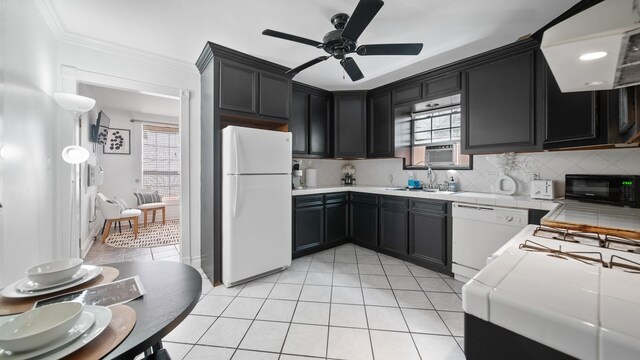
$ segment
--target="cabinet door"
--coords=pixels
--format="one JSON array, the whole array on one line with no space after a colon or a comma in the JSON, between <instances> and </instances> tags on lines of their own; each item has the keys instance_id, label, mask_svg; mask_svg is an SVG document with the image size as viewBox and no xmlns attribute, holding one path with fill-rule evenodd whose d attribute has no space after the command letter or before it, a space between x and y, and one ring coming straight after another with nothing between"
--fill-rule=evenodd
<instances>
[{"instance_id":1,"label":"cabinet door","mask_svg":"<svg viewBox=\"0 0 640 360\"><path fill-rule=\"evenodd\" d=\"M394 151L394 124L393 113L391 103L391 93L388 92L372 96L370 100L368 116L369 117L368 128L368 152L367 157L393 157Z\"/></svg>"},{"instance_id":2,"label":"cabinet door","mask_svg":"<svg viewBox=\"0 0 640 360\"><path fill-rule=\"evenodd\" d=\"M426 97L431 98L459 91L461 88L461 79L460 74L461 73L457 72L453 74L449 74L434 78L429 80L425 83L426 89Z\"/></svg>"},{"instance_id":3,"label":"cabinet door","mask_svg":"<svg viewBox=\"0 0 640 360\"><path fill-rule=\"evenodd\" d=\"M410 84L398 89L393 91L393 105L398 105L415 103L421 101L424 96L424 90L422 81L417 83Z\"/></svg>"},{"instance_id":4,"label":"cabinet door","mask_svg":"<svg viewBox=\"0 0 640 360\"><path fill-rule=\"evenodd\" d=\"M481 65L466 71L466 89L463 93L462 115L464 120L462 128L463 139L462 144L464 153L470 154L479 153L496 153L500 152L534 150L536 145L535 130L535 97L534 82L535 51L529 51L493 61L487 64Z\"/></svg>"},{"instance_id":5,"label":"cabinet door","mask_svg":"<svg viewBox=\"0 0 640 360\"><path fill-rule=\"evenodd\" d=\"M364 158L366 154L366 137L365 133L366 119L366 99L364 94L357 94L353 95L335 95L335 150L334 155L338 158Z\"/></svg>"},{"instance_id":6,"label":"cabinet door","mask_svg":"<svg viewBox=\"0 0 640 360\"><path fill-rule=\"evenodd\" d=\"M325 217L326 221L325 225L326 235L326 243L329 244L338 241L345 240L349 237L348 226L348 205L345 201L341 203L329 204L325 205Z\"/></svg>"},{"instance_id":7,"label":"cabinet door","mask_svg":"<svg viewBox=\"0 0 640 360\"><path fill-rule=\"evenodd\" d=\"M409 255L419 260L426 261L438 266L447 267L447 216L443 214L423 212L413 212L410 214L409 231Z\"/></svg>"},{"instance_id":8,"label":"cabinet door","mask_svg":"<svg viewBox=\"0 0 640 360\"><path fill-rule=\"evenodd\" d=\"M329 101L328 97L311 94L309 97L309 155L330 156L329 117Z\"/></svg>"},{"instance_id":9,"label":"cabinet door","mask_svg":"<svg viewBox=\"0 0 640 360\"><path fill-rule=\"evenodd\" d=\"M294 251L297 251L317 246L321 246L323 244L325 223L324 218L324 208L321 204L320 206L302 207L296 207L294 211Z\"/></svg>"},{"instance_id":10,"label":"cabinet door","mask_svg":"<svg viewBox=\"0 0 640 360\"><path fill-rule=\"evenodd\" d=\"M377 247L378 245L378 209L377 205L357 203L352 202L350 206L351 218L350 235L353 240L371 245Z\"/></svg>"},{"instance_id":11,"label":"cabinet door","mask_svg":"<svg viewBox=\"0 0 640 360\"><path fill-rule=\"evenodd\" d=\"M291 80L287 78L271 74L260 72L259 91L259 95L260 103L259 114L265 116L287 119L289 118L290 103L291 97Z\"/></svg>"},{"instance_id":12,"label":"cabinet door","mask_svg":"<svg viewBox=\"0 0 640 360\"><path fill-rule=\"evenodd\" d=\"M257 78L258 74L256 70L251 68L235 64L224 62L220 62L220 108L230 110L251 113L256 113L256 94Z\"/></svg>"},{"instance_id":13,"label":"cabinet door","mask_svg":"<svg viewBox=\"0 0 640 360\"><path fill-rule=\"evenodd\" d=\"M597 104L599 97L599 92L578 92L562 93L549 68L545 65L544 108L545 112L544 121L545 127L543 148L555 148L594 145L600 143L598 136L598 123L599 117Z\"/></svg>"},{"instance_id":14,"label":"cabinet door","mask_svg":"<svg viewBox=\"0 0 640 360\"><path fill-rule=\"evenodd\" d=\"M384 249L398 254L405 255L408 253L408 212L406 209L396 208L390 208L380 207L380 247Z\"/></svg>"},{"instance_id":15,"label":"cabinet door","mask_svg":"<svg viewBox=\"0 0 640 360\"><path fill-rule=\"evenodd\" d=\"M289 130L292 134L292 153L295 154L306 155L308 152L308 113L309 115L308 101L309 97L307 93L297 90L293 90L292 103L292 112L289 120L288 127Z\"/></svg>"}]
</instances>

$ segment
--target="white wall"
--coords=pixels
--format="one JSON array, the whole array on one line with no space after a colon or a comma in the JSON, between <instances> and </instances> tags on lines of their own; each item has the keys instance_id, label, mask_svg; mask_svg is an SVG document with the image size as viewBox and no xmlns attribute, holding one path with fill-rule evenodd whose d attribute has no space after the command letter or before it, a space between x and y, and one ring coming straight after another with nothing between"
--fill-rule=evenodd
<instances>
[{"instance_id":1,"label":"white wall","mask_svg":"<svg viewBox=\"0 0 640 360\"><path fill-rule=\"evenodd\" d=\"M0 121L5 149L1 175L3 184L0 201L3 206L4 225L0 240L0 287L23 276L25 269L40 262L50 261L54 256L53 244L56 231L54 212L54 199L57 190L55 168L60 159L59 154L54 153L55 143L54 130L56 126L58 109L52 96L56 88L56 68L57 42L32 1L4 0L0 3L0 12L5 17L4 29L0 30L0 35L3 39L4 65L0 68L4 73L4 109Z\"/></svg>"},{"instance_id":2,"label":"white wall","mask_svg":"<svg viewBox=\"0 0 640 360\"><path fill-rule=\"evenodd\" d=\"M530 190L529 185L533 174L538 174L540 178L554 180L556 196L564 196L564 175L569 174L627 174L640 175L640 148L626 149L587 150L528 153L516 154L517 168L509 174L518 182L517 194L528 195ZM319 186L335 185L340 183L342 164L352 163L356 169L356 183L360 185L407 186L408 171L402 171L402 159L379 159L377 160L356 160L352 161L336 160L303 160L303 168L313 167L317 169ZM502 171L499 162L500 155L478 155L473 158L473 170L435 171L437 183L442 183L452 175L458 181L461 190L477 192L495 192L495 179ZM413 170L414 176L424 182L427 180L427 172L423 170Z\"/></svg>"}]
</instances>

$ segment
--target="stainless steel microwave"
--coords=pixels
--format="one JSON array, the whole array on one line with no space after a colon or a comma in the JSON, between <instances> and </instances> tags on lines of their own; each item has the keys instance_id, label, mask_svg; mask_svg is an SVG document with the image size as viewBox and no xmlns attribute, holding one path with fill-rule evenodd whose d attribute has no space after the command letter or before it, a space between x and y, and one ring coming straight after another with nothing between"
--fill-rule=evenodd
<instances>
[{"instance_id":1,"label":"stainless steel microwave","mask_svg":"<svg viewBox=\"0 0 640 360\"><path fill-rule=\"evenodd\" d=\"M567 174L565 177L565 198L570 199L614 205L619 206L640 207L640 176L628 175L581 175Z\"/></svg>"}]
</instances>

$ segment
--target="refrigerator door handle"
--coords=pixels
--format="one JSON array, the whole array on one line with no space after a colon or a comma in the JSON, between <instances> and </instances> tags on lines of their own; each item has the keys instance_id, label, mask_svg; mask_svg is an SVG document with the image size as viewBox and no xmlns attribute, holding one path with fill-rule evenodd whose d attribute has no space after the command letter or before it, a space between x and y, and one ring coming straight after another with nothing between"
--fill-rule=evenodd
<instances>
[{"instance_id":1,"label":"refrigerator door handle","mask_svg":"<svg viewBox=\"0 0 640 360\"><path fill-rule=\"evenodd\" d=\"M238 173L240 172L239 167L239 160L240 156L239 152L239 148L238 144L239 140L237 132L234 132L233 135L234 135L233 140L234 138L234 148L235 162L235 166L234 173ZM236 180L236 184L237 186L237 182Z\"/></svg>"},{"instance_id":2,"label":"refrigerator door handle","mask_svg":"<svg viewBox=\"0 0 640 360\"><path fill-rule=\"evenodd\" d=\"M239 177L238 175L234 175L235 180L234 195L233 215L233 218L237 218L236 217L238 206L238 200L239 194L238 196L239 191L238 186L239 188Z\"/></svg>"}]
</instances>

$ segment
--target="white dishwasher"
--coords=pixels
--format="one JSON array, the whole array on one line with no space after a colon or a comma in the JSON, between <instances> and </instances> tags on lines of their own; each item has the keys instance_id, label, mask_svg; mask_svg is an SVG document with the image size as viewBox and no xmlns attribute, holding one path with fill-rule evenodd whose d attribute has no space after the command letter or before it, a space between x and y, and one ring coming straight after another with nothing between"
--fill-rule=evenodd
<instances>
[{"instance_id":1,"label":"white dishwasher","mask_svg":"<svg viewBox=\"0 0 640 360\"><path fill-rule=\"evenodd\" d=\"M490 206L459 203L454 203L452 212L453 222L453 237L452 270L457 280L466 281L474 276L485 266L487 258L513 237L528 224L528 210Z\"/></svg>"}]
</instances>

